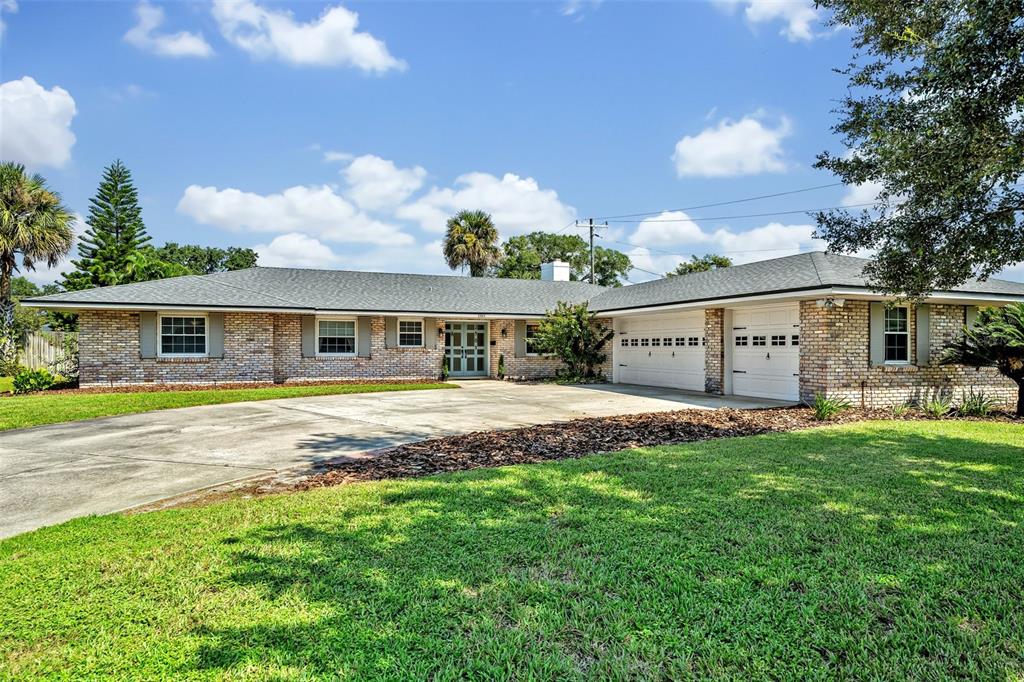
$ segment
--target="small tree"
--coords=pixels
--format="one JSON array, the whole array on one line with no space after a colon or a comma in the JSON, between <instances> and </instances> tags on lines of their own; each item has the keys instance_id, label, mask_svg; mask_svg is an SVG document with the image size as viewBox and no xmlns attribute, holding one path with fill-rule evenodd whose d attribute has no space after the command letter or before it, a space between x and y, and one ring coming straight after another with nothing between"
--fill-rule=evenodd
<instances>
[{"instance_id":1,"label":"small tree","mask_svg":"<svg viewBox=\"0 0 1024 682\"><path fill-rule=\"evenodd\" d=\"M561 359L565 366L565 376L577 379L587 379L599 376L597 369L606 359L607 355L601 351L614 334L612 330L605 328L595 320L595 314L588 310L587 303L573 304L559 302L554 311L549 311L539 325L536 341L541 350L552 353Z\"/></svg>"},{"instance_id":2,"label":"small tree","mask_svg":"<svg viewBox=\"0 0 1024 682\"><path fill-rule=\"evenodd\" d=\"M982 308L979 312L977 323L973 328L965 328L962 336L947 348L940 362L944 364L963 364L976 367L993 366L1018 385L1016 413L1018 417L1024 417L1024 303L1013 303L1004 307Z\"/></svg>"}]
</instances>

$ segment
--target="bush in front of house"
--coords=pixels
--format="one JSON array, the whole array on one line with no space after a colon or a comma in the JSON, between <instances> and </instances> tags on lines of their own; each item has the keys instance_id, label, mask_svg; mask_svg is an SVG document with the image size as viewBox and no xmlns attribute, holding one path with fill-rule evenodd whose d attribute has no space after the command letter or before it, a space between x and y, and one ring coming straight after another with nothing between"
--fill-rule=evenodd
<instances>
[{"instance_id":1,"label":"bush in front of house","mask_svg":"<svg viewBox=\"0 0 1024 682\"><path fill-rule=\"evenodd\" d=\"M13 392L16 394L24 394L33 392L46 390L52 388L58 381L46 368L34 369L22 369L13 377Z\"/></svg>"},{"instance_id":2,"label":"bush in front of house","mask_svg":"<svg viewBox=\"0 0 1024 682\"><path fill-rule=\"evenodd\" d=\"M563 363L565 368L560 374L560 378L567 380L592 380L600 376L597 368L605 362L607 355L602 351L615 332L605 328L596 321L594 312L589 311L586 303L573 305L559 301L554 311L549 311L539 325L536 339L541 351L556 355Z\"/></svg>"},{"instance_id":3,"label":"bush in front of house","mask_svg":"<svg viewBox=\"0 0 1024 682\"><path fill-rule=\"evenodd\" d=\"M973 417L987 417L1000 406L1000 401L993 397L987 395L982 391L975 392L973 388L963 394L960 406L957 409L957 413L962 416Z\"/></svg>"},{"instance_id":4,"label":"bush in front of house","mask_svg":"<svg viewBox=\"0 0 1024 682\"><path fill-rule=\"evenodd\" d=\"M821 421L826 421L842 411L848 409L851 405L846 399L838 397L830 397L821 393L817 393L811 406L815 414L815 418Z\"/></svg>"}]
</instances>

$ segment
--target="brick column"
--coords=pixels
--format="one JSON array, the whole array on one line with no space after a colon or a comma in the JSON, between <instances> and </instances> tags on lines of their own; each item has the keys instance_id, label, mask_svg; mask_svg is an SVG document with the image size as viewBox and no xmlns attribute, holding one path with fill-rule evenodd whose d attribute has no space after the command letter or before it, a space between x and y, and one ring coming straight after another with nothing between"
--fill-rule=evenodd
<instances>
[{"instance_id":1,"label":"brick column","mask_svg":"<svg viewBox=\"0 0 1024 682\"><path fill-rule=\"evenodd\" d=\"M724 308L710 308L705 310L704 334L705 338L705 392L722 395L724 391L724 372L725 364L724 357L725 341L724 318Z\"/></svg>"}]
</instances>

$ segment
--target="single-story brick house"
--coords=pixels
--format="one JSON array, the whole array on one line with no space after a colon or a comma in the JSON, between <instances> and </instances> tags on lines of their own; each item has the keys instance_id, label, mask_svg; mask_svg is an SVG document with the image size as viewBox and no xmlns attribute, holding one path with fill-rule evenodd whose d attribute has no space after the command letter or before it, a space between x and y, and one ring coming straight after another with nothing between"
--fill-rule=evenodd
<instances>
[{"instance_id":1,"label":"single-story brick house","mask_svg":"<svg viewBox=\"0 0 1024 682\"><path fill-rule=\"evenodd\" d=\"M1016 397L1016 386L993 370L937 364L941 351L975 315L978 307L1024 300L1024 284L997 280L968 283L954 291L935 292L919 306L887 306L883 297L871 292L861 274L864 259L814 252L618 288L607 288L568 280L568 265L546 264L541 281L256 267L246 270L71 292L22 301L24 305L79 313L80 378L83 385L136 384L155 382L291 382L329 380L436 378L446 357L453 377L495 376L502 356L508 377L535 378L554 374L559 361L535 352L531 342L538 320L558 302L586 303L615 331L604 373L616 382L796 401L824 393L874 407L973 388L1010 401Z\"/></svg>"}]
</instances>

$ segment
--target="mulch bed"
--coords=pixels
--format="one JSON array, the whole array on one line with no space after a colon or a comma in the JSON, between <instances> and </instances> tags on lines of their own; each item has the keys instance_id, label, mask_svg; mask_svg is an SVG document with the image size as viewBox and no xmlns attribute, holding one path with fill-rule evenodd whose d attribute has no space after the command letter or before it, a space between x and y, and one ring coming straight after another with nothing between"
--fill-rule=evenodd
<instances>
[{"instance_id":1,"label":"mulch bed","mask_svg":"<svg viewBox=\"0 0 1024 682\"><path fill-rule=\"evenodd\" d=\"M245 389L256 389L329 385L403 384L431 384L440 382L431 380L405 381L362 379L349 381L307 381L278 384L266 382L238 382L186 384L170 383L135 384L82 387L78 388L54 389L40 393L48 395L57 394L125 393L199 391Z\"/></svg>"},{"instance_id":2,"label":"mulch bed","mask_svg":"<svg viewBox=\"0 0 1024 682\"><path fill-rule=\"evenodd\" d=\"M847 410L824 422L817 420L809 408L776 408L757 410L718 409L714 410L684 410L672 412L583 419L511 430L478 432L408 444L389 449L370 459L333 463L329 469L290 486L291 490L305 490L362 481L425 476L439 473L583 457L591 454L634 448L677 444L720 438L792 431L828 424L850 423L870 419L895 419L890 410ZM898 419L923 419L921 413L909 412ZM1008 414L988 418L1013 420Z\"/></svg>"}]
</instances>

